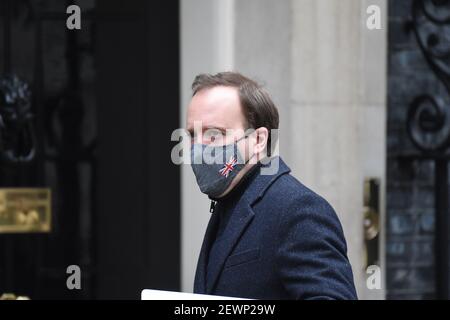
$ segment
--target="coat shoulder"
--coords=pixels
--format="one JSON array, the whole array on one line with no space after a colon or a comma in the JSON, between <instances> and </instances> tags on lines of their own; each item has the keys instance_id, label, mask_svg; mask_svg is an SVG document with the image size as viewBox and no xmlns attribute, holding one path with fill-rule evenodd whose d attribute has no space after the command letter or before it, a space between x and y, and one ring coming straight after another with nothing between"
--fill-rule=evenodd
<instances>
[{"instance_id":1,"label":"coat shoulder","mask_svg":"<svg viewBox=\"0 0 450 320\"><path fill-rule=\"evenodd\" d=\"M280 176L267 190L267 198L272 199L277 199L285 204L285 206L292 207L300 206L303 207L308 207L312 206L316 209L320 209L326 211L332 211L334 214L334 210L327 200L317 193L306 186L289 173Z\"/></svg>"},{"instance_id":2,"label":"coat shoulder","mask_svg":"<svg viewBox=\"0 0 450 320\"><path fill-rule=\"evenodd\" d=\"M344 251L346 251L346 243L342 226L335 210L326 199L306 186L293 176L288 173L280 176L266 191L265 200L276 204L277 210L281 224L298 222L306 219L316 221L318 225L324 226L335 236L342 242Z\"/></svg>"},{"instance_id":3,"label":"coat shoulder","mask_svg":"<svg viewBox=\"0 0 450 320\"><path fill-rule=\"evenodd\" d=\"M267 200L277 202L277 206L271 208L273 213L277 214L278 220L276 235L278 251L276 258L280 277L287 291L296 299L356 299L357 297L354 286L352 270L347 255L347 246L342 226L335 211L329 203L322 197L304 185L294 177L289 174L284 174L275 181L267 191ZM304 284L312 280L311 286ZM303 265L301 271L297 266ZM319 277L314 277L318 274L323 274ZM331 265L333 272L329 271Z\"/></svg>"}]
</instances>

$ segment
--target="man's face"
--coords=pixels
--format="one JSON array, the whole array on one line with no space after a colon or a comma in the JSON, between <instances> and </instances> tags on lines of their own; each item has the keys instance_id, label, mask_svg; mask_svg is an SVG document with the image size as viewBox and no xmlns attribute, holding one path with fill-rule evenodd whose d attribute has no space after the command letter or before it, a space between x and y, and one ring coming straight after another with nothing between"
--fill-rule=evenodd
<instances>
[{"instance_id":1,"label":"man's face","mask_svg":"<svg viewBox=\"0 0 450 320\"><path fill-rule=\"evenodd\" d=\"M229 144L244 136L245 128L245 118L243 114L237 90L236 88L230 87L219 86L198 91L192 99L188 108L186 128L190 133L194 143L221 145ZM201 131L201 138L197 131Z\"/></svg>"},{"instance_id":2,"label":"man's face","mask_svg":"<svg viewBox=\"0 0 450 320\"><path fill-rule=\"evenodd\" d=\"M192 99L188 108L186 128L190 132L192 139L192 143L224 145L233 143L245 136L245 126L246 120L241 107L237 89L232 87L217 86L209 89L204 89L196 93ZM243 139L238 142L237 146L244 159L249 159L251 154L253 154L253 147L256 141L255 135L249 135L248 139ZM243 169L236 176L226 191L220 197L224 196L233 189L253 164L248 162Z\"/></svg>"}]
</instances>

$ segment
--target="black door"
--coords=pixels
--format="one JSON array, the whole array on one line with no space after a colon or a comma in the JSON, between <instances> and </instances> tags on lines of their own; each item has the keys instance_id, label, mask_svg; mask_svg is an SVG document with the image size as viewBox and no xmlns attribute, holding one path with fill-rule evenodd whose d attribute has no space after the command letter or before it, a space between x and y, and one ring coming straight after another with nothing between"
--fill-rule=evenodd
<instances>
[{"instance_id":1,"label":"black door","mask_svg":"<svg viewBox=\"0 0 450 320\"><path fill-rule=\"evenodd\" d=\"M7 292L28 296L33 299L48 298L86 299L91 298L138 298L142 288L179 289L180 246L179 171L170 161L170 132L179 126L179 56L178 1L153 2L141 0L129 1L80 1L81 17L81 30L67 30L66 25L66 8L77 1L31 1L0 0L0 82L0 114L2 118L0 125L0 189L9 187L50 188L52 195L52 225L49 233L0 233L0 294ZM81 289L68 290L66 283L69 265L79 265L81 273ZM24 92L27 85L29 94L16 101L4 98L10 92Z\"/></svg>"}]
</instances>

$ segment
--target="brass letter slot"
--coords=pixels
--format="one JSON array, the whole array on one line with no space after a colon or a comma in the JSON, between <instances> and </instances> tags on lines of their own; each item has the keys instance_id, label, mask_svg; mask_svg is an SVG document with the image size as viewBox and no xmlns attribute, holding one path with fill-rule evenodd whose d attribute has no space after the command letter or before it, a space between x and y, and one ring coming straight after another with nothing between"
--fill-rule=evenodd
<instances>
[{"instance_id":1,"label":"brass letter slot","mask_svg":"<svg viewBox=\"0 0 450 320\"><path fill-rule=\"evenodd\" d=\"M0 233L15 233L50 232L51 228L51 193L50 189L44 188L0 188Z\"/></svg>"}]
</instances>

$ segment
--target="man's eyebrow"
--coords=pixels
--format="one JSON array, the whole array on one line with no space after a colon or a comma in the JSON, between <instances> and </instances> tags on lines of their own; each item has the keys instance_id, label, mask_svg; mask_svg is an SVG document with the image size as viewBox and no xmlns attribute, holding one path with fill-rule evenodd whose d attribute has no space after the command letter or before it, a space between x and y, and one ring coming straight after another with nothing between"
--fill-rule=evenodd
<instances>
[{"instance_id":1,"label":"man's eyebrow","mask_svg":"<svg viewBox=\"0 0 450 320\"><path fill-rule=\"evenodd\" d=\"M216 126L207 126L203 128L203 131L210 130L218 130L222 132L224 134L226 134L226 129L222 127Z\"/></svg>"},{"instance_id":2,"label":"man's eyebrow","mask_svg":"<svg viewBox=\"0 0 450 320\"><path fill-rule=\"evenodd\" d=\"M226 135L226 129L222 127L216 126L206 126L202 128L202 133L206 131L207 130L219 130L224 135ZM194 136L194 128L191 127L191 128L186 129L188 133L192 136Z\"/></svg>"}]
</instances>

